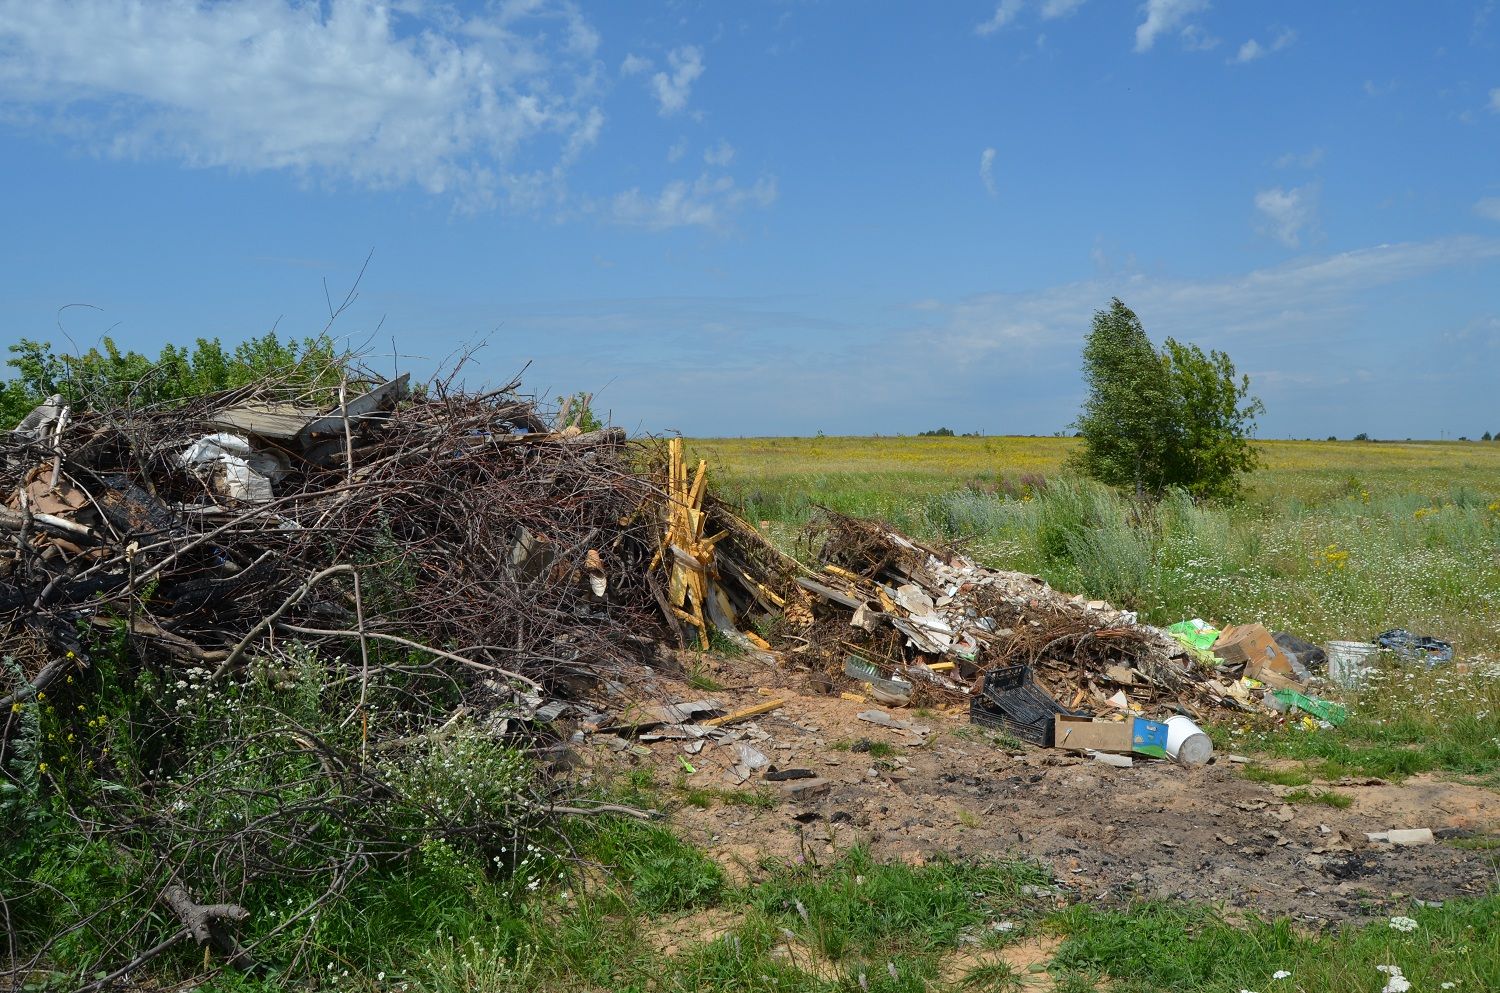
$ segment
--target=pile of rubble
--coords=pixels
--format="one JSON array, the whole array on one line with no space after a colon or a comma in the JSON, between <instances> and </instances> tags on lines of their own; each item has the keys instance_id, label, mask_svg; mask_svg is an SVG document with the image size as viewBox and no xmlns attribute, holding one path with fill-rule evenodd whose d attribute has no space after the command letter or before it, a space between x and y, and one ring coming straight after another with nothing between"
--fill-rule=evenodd
<instances>
[{"instance_id":1,"label":"pile of rubble","mask_svg":"<svg viewBox=\"0 0 1500 993\"><path fill-rule=\"evenodd\" d=\"M709 648L715 633L765 663L810 668L829 692L853 690L880 703L968 703L979 723L998 722L1037 744L1052 744L1052 716L1205 717L1253 706L1237 671L1209 664L1180 641L1107 604L1059 593L1035 576L986 569L960 554L914 541L877 522L827 513L807 532L806 565L780 552L709 491L707 464L688 470L681 441L630 443L619 428L582 432L564 409L549 417L517 391L519 383L475 396L438 382L413 392L405 376L309 397L272 382L167 408L97 410L76 416L55 398L0 440L0 527L12 535L0 564L0 598L7 654L16 659L1 705L29 698L89 658L80 627L124 629L135 649L165 664L206 668L220 681L277 638L309 642L364 673L380 657L417 655L470 674L511 709L551 719L569 709L597 724L605 706L580 703L592 686L629 686L629 666L654 663L662 643ZM1006 692L1029 715L1007 715Z\"/></svg>"},{"instance_id":2,"label":"pile of rubble","mask_svg":"<svg viewBox=\"0 0 1500 993\"><path fill-rule=\"evenodd\" d=\"M1215 711L1244 709L1230 675L1205 666L1166 631L1138 623L1135 613L1058 592L1037 576L984 568L965 556L915 541L877 522L828 513L808 534L809 549L823 565L821 575L798 578L799 585L819 598L821 619L806 649L819 655L827 671L850 673L872 664L888 677L909 685L911 695L955 699L978 695L986 672L1025 664L1067 711L1125 711L1165 715L1177 712L1208 719ZM889 696L890 685L872 684Z\"/></svg>"}]
</instances>

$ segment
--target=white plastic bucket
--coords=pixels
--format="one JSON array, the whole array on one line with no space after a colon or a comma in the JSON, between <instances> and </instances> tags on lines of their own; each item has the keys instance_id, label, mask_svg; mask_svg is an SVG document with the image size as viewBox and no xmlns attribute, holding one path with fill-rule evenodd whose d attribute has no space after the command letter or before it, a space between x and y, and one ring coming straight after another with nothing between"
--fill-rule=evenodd
<instances>
[{"instance_id":1,"label":"white plastic bucket","mask_svg":"<svg viewBox=\"0 0 1500 993\"><path fill-rule=\"evenodd\" d=\"M1194 766L1206 764L1213 755L1213 746L1210 738L1189 717L1178 715L1166 719L1167 739L1165 748L1167 757L1183 765Z\"/></svg>"},{"instance_id":2,"label":"white plastic bucket","mask_svg":"<svg viewBox=\"0 0 1500 993\"><path fill-rule=\"evenodd\" d=\"M1371 659L1378 650L1378 646L1370 643L1343 641L1331 641L1325 647L1329 679L1334 683L1345 686L1354 686L1361 682Z\"/></svg>"}]
</instances>

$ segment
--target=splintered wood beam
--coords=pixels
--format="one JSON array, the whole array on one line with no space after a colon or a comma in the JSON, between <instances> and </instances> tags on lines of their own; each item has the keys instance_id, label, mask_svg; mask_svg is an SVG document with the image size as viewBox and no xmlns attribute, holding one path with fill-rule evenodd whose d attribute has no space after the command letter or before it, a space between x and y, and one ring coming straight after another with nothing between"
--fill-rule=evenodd
<instances>
[{"instance_id":1,"label":"splintered wood beam","mask_svg":"<svg viewBox=\"0 0 1500 993\"><path fill-rule=\"evenodd\" d=\"M724 716L700 722L702 725L716 727L772 712L783 707L788 701L784 698L769 701L734 711Z\"/></svg>"}]
</instances>

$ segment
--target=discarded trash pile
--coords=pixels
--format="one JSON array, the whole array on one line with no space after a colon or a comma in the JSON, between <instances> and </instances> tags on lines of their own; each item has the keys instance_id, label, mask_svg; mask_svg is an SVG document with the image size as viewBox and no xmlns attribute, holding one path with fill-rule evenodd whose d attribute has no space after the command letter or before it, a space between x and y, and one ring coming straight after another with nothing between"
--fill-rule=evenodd
<instances>
[{"instance_id":1,"label":"discarded trash pile","mask_svg":"<svg viewBox=\"0 0 1500 993\"><path fill-rule=\"evenodd\" d=\"M824 565L824 574L798 583L821 599L824 622L816 626L808 642L827 671L843 671L861 680L856 671L873 663L907 684L893 693L931 694L952 699L982 694L983 674L1026 665L1067 711L1211 714L1215 709L1240 707L1234 693L1163 631L1136 623L1136 614L1055 591L1038 577L983 568L968 558L913 541L879 524L830 513L808 534L811 550ZM893 689L875 684L879 693L891 694Z\"/></svg>"},{"instance_id":2,"label":"discarded trash pile","mask_svg":"<svg viewBox=\"0 0 1500 993\"><path fill-rule=\"evenodd\" d=\"M0 527L12 532L11 550L0 562L0 609L7 611L6 646L34 694L87 658L76 625L127 625L139 645L179 665L207 667L219 680L244 663L259 641L293 638L325 645L336 657L359 659L380 648L419 653L509 683L562 687L575 678L593 679L651 651L660 634L664 577L645 568L660 546L660 490L632 468L623 430L553 430L531 403L514 395L517 384L478 397L432 390L409 398L404 376L339 403L308 407L268 386L172 409L71 415L65 408L43 409L27 427L4 438ZM21 687L0 687L8 705Z\"/></svg>"}]
</instances>

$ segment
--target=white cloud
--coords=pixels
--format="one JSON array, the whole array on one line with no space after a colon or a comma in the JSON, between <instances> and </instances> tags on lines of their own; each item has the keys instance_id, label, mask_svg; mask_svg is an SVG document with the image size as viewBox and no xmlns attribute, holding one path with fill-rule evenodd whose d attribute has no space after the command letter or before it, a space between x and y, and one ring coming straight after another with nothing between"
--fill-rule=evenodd
<instances>
[{"instance_id":1,"label":"white cloud","mask_svg":"<svg viewBox=\"0 0 1500 993\"><path fill-rule=\"evenodd\" d=\"M1363 82L1363 89L1367 96L1378 97L1386 95L1394 91L1397 87L1397 81L1392 79L1383 84L1378 84L1374 80L1368 79Z\"/></svg>"},{"instance_id":2,"label":"white cloud","mask_svg":"<svg viewBox=\"0 0 1500 993\"><path fill-rule=\"evenodd\" d=\"M1221 38L1209 35L1199 25L1189 24L1181 30L1180 35L1181 43L1186 51L1207 51L1215 48L1222 42Z\"/></svg>"},{"instance_id":3,"label":"white cloud","mask_svg":"<svg viewBox=\"0 0 1500 993\"><path fill-rule=\"evenodd\" d=\"M1023 7L1023 0L1000 0L991 18L975 27L975 33L981 36L988 36L1003 28L1014 20Z\"/></svg>"},{"instance_id":4,"label":"white cloud","mask_svg":"<svg viewBox=\"0 0 1500 993\"><path fill-rule=\"evenodd\" d=\"M120 3L115 0L80 0L70 4L0 0L0 116L50 128L94 154L131 159L172 159L194 167L277 170L373 188L416 186L432 193L453 193L478 206L508 195L525 199L557 190L571 161L597 139L604 119L593 98L591 57L599 38L572 3L538 0L464 17L444 7L408 6L397 11L371 0L235 0ZM558 37L549 29L561 20L564 29Z\"/></svg>"},{"instance_id":5,"label":"white cloud","mask_svg":"<svg viewBox=\"0 0 1500 993\"><path fill-rule=\"evenodd\" d=\"M717 144L705 150L703 157L705 162L709 165L722 167L728 166L734 158L735 150L726 140L721 139Z\"/></svg>"},{"instance_id":6,"label":"white cloud","mask_svg":"<svg viewBox=\"0 0 1500 993\"><path fill-rule=\"evenodd\" d=\"M621 63L620 73L625 76L634 76L651 70L655 64L650 58L629 53Z\"/></svg>"},{"instance_id":7,"label":"white cloud","mask_svg":"<svg viewBox=\"0 0 1500 993\"><path fill-rule=\"evenodd\" d=\"M1500 222L1500 197L1483 197L1475 203L1473 208L1476 214L1487 219Z\"/></svg>"},{"instance_id":8,"label":"white cloud","mask_svg":"<svg viewBox=\"0 0 1500 993\"><path fill-rule=\"evenodd\" d=\"M1027 0L999 0L991 17L987 20L975 26L974 31L979 37L988 36L1004 28L1015 21L1026 5ZM1071 16L1086 0L1042 0L1039 11L1040 16L1044 21Z\"/></svg>"},{"instance_id":9,"label":"white cloud","mask_svg":"<svg viewBox=\"0 0 1500 993\"><path fill-rule=\"evenodd\" d=\"M687 137L679 137L669 148L667 152L666 159L669 163L675 163L681 160L686 154L689 147L689 143Z\"/></svg>"},{"instance_id":10,"label":"white cloud","mask_svg":"<svg viewBox=\"0 0 1500 993\"><path fill-rule=\"evenodd\" d=\"M1262 232L1270 235L1289 247L1299 247L1303 232L1314 222L1318 189L1313 184L1287 189L1276 187L1257 192L1254 198L1254 205L1263 217Z\"/></svg>"},{"instance_id":11,"label":"white cloud","mask_svg":"<svg viewBox=\"0 0 1500 993\"><path fill-rule=\"evenodd\" d=\"M702 52L698 47L690 45L677 48L668 53L667 60L668 71L658 71L652 76L651 85L658 102L661 116L669 116L679 112L686 107L694 83L705 71Z\"/></svg>"},{"instance_id":12,"label":"white cloud","mask_svg":"<svg viewBox=\"0 0 1500 993\"><path fill-rule=\"evenodd\" d=\"M621 225L657 230L693 226L717 229L727 228L733 216L746 207L769 207L779 195L775 178L763 178L750 187L741 187L729 176L712 176L705 173L692 183L681 180L671 181L656 196L645 195L637 187L617 195L609 206L609 219Z\"/></svg>"},{"instance_id":13,"label":"white cloud","mask_svg":"<svg viewBox=\"0 0 1500 993\"><path fill-rule=\"evenodd\" d=\"M1322 162L1325 153L1323 148L1316 147L1303 153L1288 152L1277 158L1275 162L1276 168L1282 169L1293 168L1310 169L1314 168Z\"/></svg>"},{"instance_id":14,"label":"white cloud","mask_svg":"<svg viewBox=\"0 0 1500 993\"><path fill-rule=\"evenodd\" d=\"M993 293L970 296L945 308L951 319L909 332L912 353L932 355L941 366L949 355L980 363L992 355L1023 368L1063 348L1057 364L1071 364L1094 309L1118 295L1140 314L1153 339L1170 335L1220 347L1238 337L1274 351L1356 311L1369 290L1439 271L1500 259L1500 239L1458 237L1422 243L1388 244L1316 258L1301 258L1282 265L1221 278L1193 281L1150 275L1106 275L1023 294Z\"/></svg>"},{"instance_id":15,"label":"white cloud","mask_svg":"<svg viewBox=\"0 0 1500 993\"><path fill-rule=\"evenodd\" d=\"M989 196L993 198L998 195L993 174L993 167L997 152L996 148L988 147L982 151L980 162L979 173L982 182Z\"/></svg>"},{"instance_id":16,"label":"white cloud","mask_svg":"<svg viewBox=\"0 0 1500 993\"><path fill-rule=\"evenodd\" d=\"M1489 110L1496 113L1500 113L1500 86L1491 90L1489 94L1489 102L1488 106Z\"/></svg>"},{"instance_id":17,"label":"white cloud","mask_svg":"<svg viewBox=\"0 0 1500 993\"><path fill-rule=\"evenodd\" d=\"M1269 45L1263 45L1257 40L1252 38L1243 43L1232 62L1242 64L1254 61L1269 54L1280 51L1291 45L1296 40L1296 32L1290 29L1284 29L1275 37Z\"/></svg>"},{"instance_id":18,"label":"white cloud","mask_svg":"<svg viewBox=\"0 0 1500 993\"><path fill-rule=\"evenodd\" d=\"M1054 19L1071 16L1086 0L1045 0L1040 11L1042 19Z\"/></svg>"},{"instance_id":19,"label":"white cloud","mask_svg":"<svg viewBox=\"0 0 1500 993\"><path fill-rule=\"evenodd\" d=\"M1208 5L1207 0L1147 0L1144 8L1145 18L1136 30L1135 51L1141 53L1151 50L1159 36L1176 28L1192 15L1206 9Z\"/></svg>"}]
</instances>

